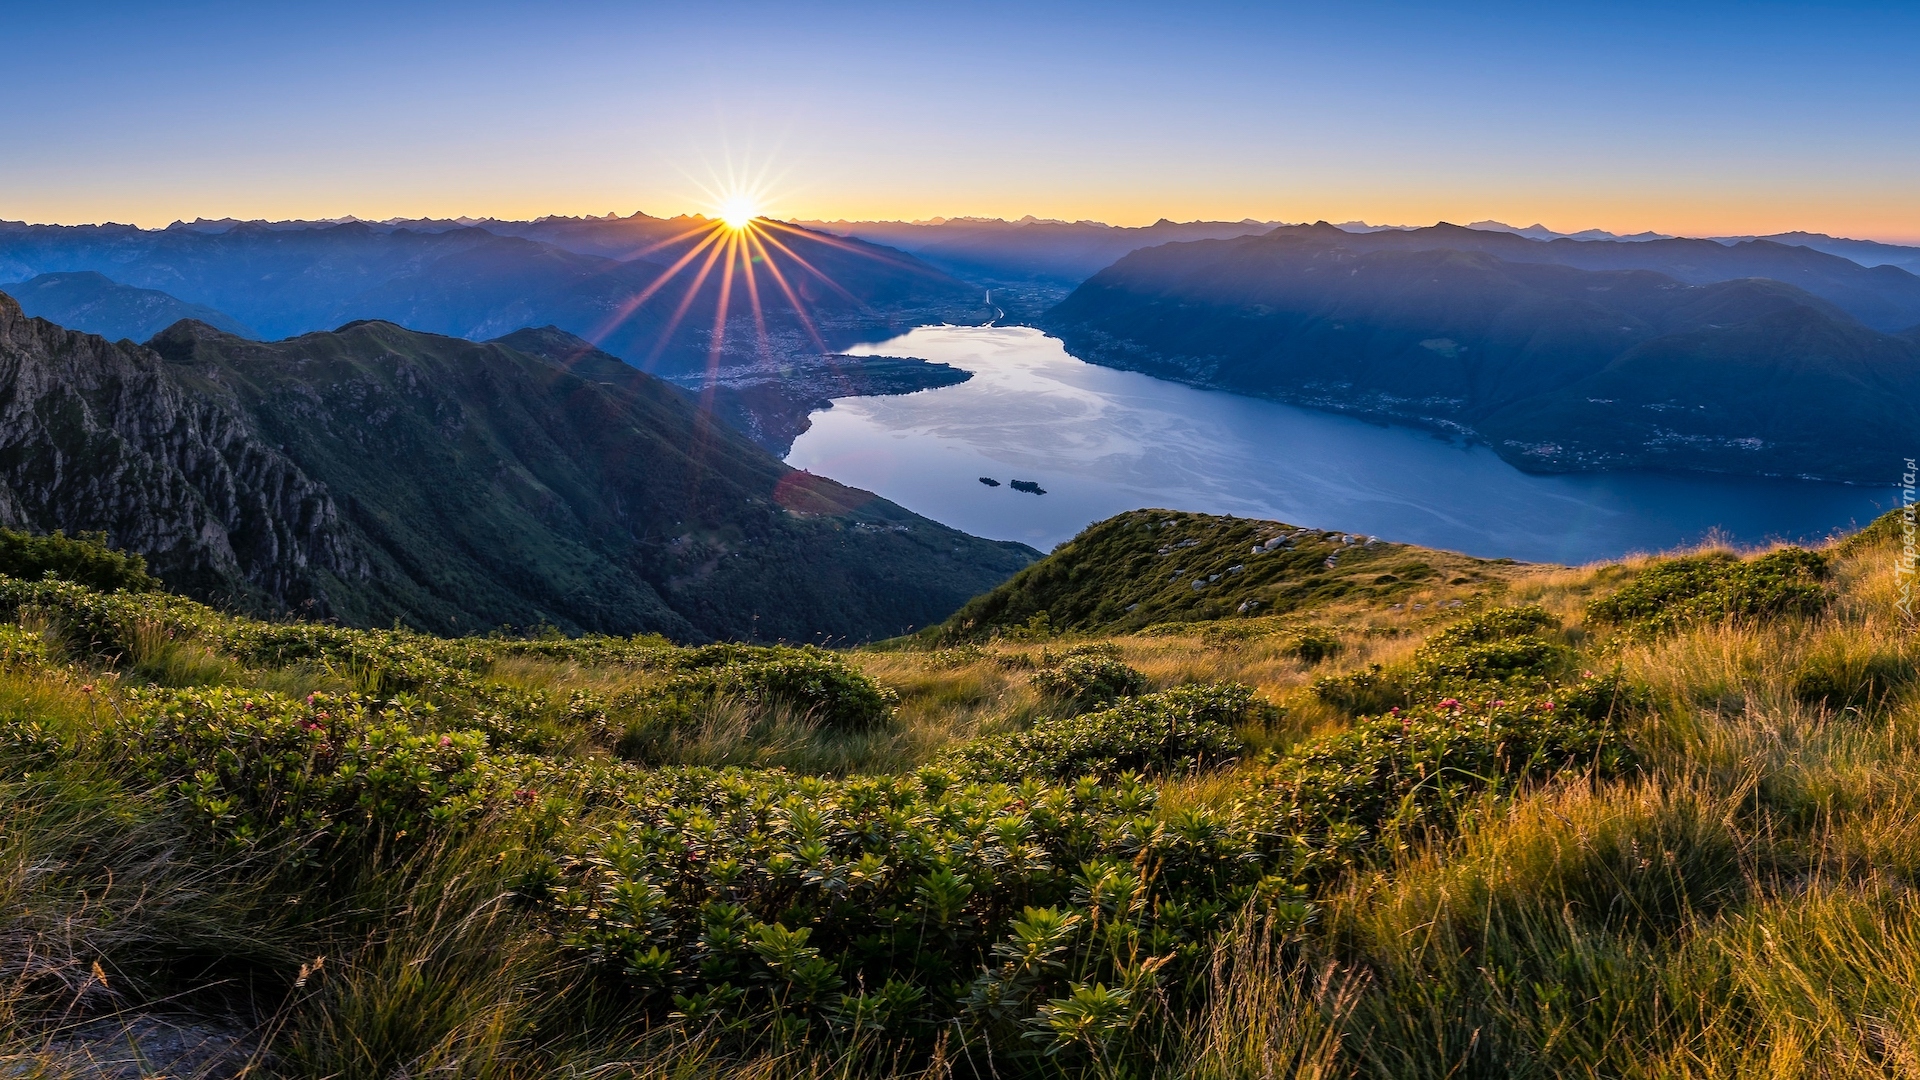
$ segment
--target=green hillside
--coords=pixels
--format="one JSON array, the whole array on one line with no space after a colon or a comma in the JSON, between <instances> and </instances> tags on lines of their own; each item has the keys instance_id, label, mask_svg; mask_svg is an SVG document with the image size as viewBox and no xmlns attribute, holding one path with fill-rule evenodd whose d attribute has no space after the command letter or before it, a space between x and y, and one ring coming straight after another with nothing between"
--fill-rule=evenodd
<instances>
[{"instance_id":1,"label":"green hillside","mask_svg":"<svg viewBox=\"0 0 1920 1080\"><path fill-rule=\"evenodd\" d=\"M1160 624L1144 634L1060 634L1032 626L973 643L846 651L669 644L660 638L455 638L233 617L151 588L138 564L79 541L0 536L0 935L0 1061L19 1076L260 1074L308 1078L420 1076L1089 1077L1896 1076L1919 1033L1920 907L1912 898L1920 647L1897 607L1900 525L1895 517L1821 551L1712 552L1580 569L1511 566L1384 596L1356 589L1294 609L1296 634L1225 632L1263 619ZM1452 557L1399 548L1446 574Z\"/></svg>"},{"instance_id":2,"label":"green hillside","mask_svg":"<svg viewBox=\"0 0 1920 1080\"><path fill-rule=\"evenodd\" d=\"M0 296L0 375L15 392L0 405L0 519L36 531L101 532L146 557L160 578L190 594L240 610L457 633L550 625L565 632L662 633L681 640L861 641L930 625L1037 557L1030 548L972 537L821 477L792 470L700 409L681 391L630 368L612 385L498 343L479 344L372 322L265 344L185 321L137 348L26 319Z\"/></svg>"},{"instance_id":3,"label":"green hillside","mask_svg":"<svg viewBox=\"0 0 1920 1080\"><path fill-rule=\"evenodd\" d=\"M1095 634L1123 633L1158 624L1294 613L1344 600L1389 605L1433 585L1475 587L1506 579L1511 560L1490 561L1385 541L1377 537L1307 529L1270 521L1161 510L1137 510L1100 521L993 590L968 602L935 633L944 638L979 638L1041 620L1053 630Z\"/></svg>"}]
</instances>

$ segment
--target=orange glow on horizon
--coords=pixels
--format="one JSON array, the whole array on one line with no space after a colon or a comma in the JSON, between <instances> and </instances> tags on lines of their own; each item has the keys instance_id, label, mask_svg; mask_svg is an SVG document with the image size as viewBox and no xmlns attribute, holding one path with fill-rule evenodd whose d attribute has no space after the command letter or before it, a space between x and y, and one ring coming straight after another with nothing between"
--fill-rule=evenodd
<instances>
[{"instance_id":1,"label":"orange glow on horizon","mask_svg":"<svg viewBox=\"0 0 1920 1080\"><path fill-rule=\"evenodd\" d=\"M1920 205L1908 192L1866 191L1784 197L1765 191L1589 192L1545 195L1530 190L1422 192L1348 190L1222 193L1197 197L1190 193L1079 192L1065 199L1039 193L931 192L905 199L893 191L848 191L834 198L748 199L734 207L725 196L696 201L670 191L471 193L426 192L355 198L345 207L332 196L223 199L211 206L199 198L134 205L75 198L33 204L16 199L2 217L31 223L79 225L118 222L153 229L202 217L244 220L338 220L350 215L365 220L486 218L528 221L545 216L625 216L637 209L655 217L689 216L736 226L748 216L789 221L922 221L963 217L1089 221L1140 228L1163 218L1175 221L1367 222L1371 224L1428 225L1442 220L1458 224L1490 219L1521 227L1539 223L1565 233L1593 228L1624 234L1651 231L1682 236L1738 236L1803 231L1899 244L1920 244ZM689 202L704 208L688 215Z\"/></svg>"}]
</instances>

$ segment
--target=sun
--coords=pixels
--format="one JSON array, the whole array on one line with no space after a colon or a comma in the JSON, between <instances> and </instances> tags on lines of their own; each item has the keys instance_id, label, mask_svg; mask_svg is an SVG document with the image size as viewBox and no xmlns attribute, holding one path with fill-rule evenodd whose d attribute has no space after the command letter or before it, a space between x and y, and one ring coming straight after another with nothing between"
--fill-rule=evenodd
<instances>
[{"instance_id":1,"label":"sun","mask_svg":"<svg viewBox=\"0 0 1920 1080\"><path fill-rule=\"evenodd\" d=\"M760 215L759 208L751 197L744 195L733 195L725 199L718 208L717 215L726 226L736 231L744 229Z\"/></svg>"}]
</instances>

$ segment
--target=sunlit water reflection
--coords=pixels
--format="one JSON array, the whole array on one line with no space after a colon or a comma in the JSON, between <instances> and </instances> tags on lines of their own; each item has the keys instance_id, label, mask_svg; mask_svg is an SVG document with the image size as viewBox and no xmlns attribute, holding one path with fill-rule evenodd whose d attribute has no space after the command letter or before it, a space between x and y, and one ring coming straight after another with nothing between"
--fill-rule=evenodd
<instances>
[{"instance_id":1,"label":"sunlit water reflection","mask_svg":"<svg viewBox=\"0 0 1920 1080\"><path fill-rule=\"evenodd\" d=\"M786 459L791 464L879 494L928 517L981 536L1019 540L1045 550L1096 520L1133 508L1159 507L1274 519L1495 557L1573 563L1694 543L1715 529L1741 542L1820 539L1833 529L1863 523L1892 503L1892 490L1801 482L1632 473L1540 477L1517 471L1484 447L1456 445L1419 430L1384 426L1086 364L1067 355L1059 341L1028 328L922 327L895 339L849 351L943 361L975 373L965 384L901 396L843 399L817 413ZM1013 479L1037 481L1046 495L1023 494L1007 485ZM978 482L982 475L1001 481L997 489Z\"/></svg>"}]
</instances>

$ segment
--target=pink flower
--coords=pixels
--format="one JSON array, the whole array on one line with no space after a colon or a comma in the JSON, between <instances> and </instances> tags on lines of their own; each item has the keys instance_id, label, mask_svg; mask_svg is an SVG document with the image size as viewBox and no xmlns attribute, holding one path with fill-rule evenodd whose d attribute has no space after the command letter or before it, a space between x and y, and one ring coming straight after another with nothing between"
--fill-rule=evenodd
<instances>
[{"instance_id":1,"label":"pink flower","mask_svg":"<svg viewBox=\"0 0 1920 1080\"><path fill-rule=\"evenodd\" d=\"M1439 707L1453 710L1457 710L1461 707L1459 701L1454 698L1450 697L1442 700L1439 704Z\"/></svg>"},{"instance_id":2,"label":"pink flower","mask_svg":"<svg viewBox=\"0 0 1920 1080\"><path fill-rule=\"evenodd\" d=\"M84 694L91 694L94 689L94 684L90 683L85 683L79 689Z\"/></svg>"},{"instance_id":3,"label":"pink flower","mask_svg":"<svg viewBox=\"0 0 1920 1080\"><path fill-rule=\"evenodd\" d=\"M1555 709L1555 705L1552 701L1548 701L1541 704L1542 711L1552 711Z\"/></svg>"},{"instance_id":4,"label":"pink flower","mask_svg":"<svg viewBox=\"0 0 1920 1080\"><path fill-rule=\"evenodd\" d=\"M1494 707L1503 707L1508 703L1502 699L1496 699L1490 704Z\"/></svg>"},{"instance_id":5,"label":"pink flower","mask_svg":"<svg viewBox=\"0 0 1920 1080\"><path fill-rule=\"evenodd\" d=\"M1390 715L1398 716L1402 710L1397 706L1390 707L1389 711Z\"/></svg>"},{"instance_id":6,"label":"pink flower","mask_svg":"<svg viewBox=\"0 0 1920 1080\"><path fill-rule=\"evenodd\" d=\"M442 735L439 740L439 745L443 747L450 746L452 741L449 735Z\"/></svg>"}]
</instances>

